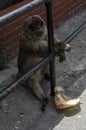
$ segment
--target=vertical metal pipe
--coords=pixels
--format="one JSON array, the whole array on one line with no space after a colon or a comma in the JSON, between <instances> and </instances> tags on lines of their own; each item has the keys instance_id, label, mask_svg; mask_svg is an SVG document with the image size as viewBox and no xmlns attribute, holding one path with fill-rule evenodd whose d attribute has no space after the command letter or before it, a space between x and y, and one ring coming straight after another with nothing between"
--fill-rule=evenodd
<instances>
[{"instance_id":1,"label":"vertical metal pipe","mask_svg":"<svg viewBox=\"0 0 86 130\"><path fill-rule=\"evenodd\" d=\"M55 62L54 49L54 44L53 31L53 21L52 8L52 4L53 4L52 0L48 1L45 5L46 5L47 15L47 19L48 33L48 40L49 48L49 52L53 57L51 61L49 62L50 68L50 72L51 86L51 95L54 96L54 87L56 86L55 73Z\"/></svg>"}]
</instances>

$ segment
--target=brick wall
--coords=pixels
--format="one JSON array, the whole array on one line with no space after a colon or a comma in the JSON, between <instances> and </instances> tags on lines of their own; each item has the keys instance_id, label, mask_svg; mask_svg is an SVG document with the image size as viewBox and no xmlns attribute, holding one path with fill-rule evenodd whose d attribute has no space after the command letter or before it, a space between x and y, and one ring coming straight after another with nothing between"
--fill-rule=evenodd
<instances>
[{"instance_id":1,"label":"brick wall","mask_svg":"<svg viewBox=\"0 0 86 130\"><path fill-rule=\"evenodd\" d=\"M17 54L19 43L19 38L23 30L23 23L25 19L31 15L38 14L44 18L45 21L46 19L46 10L44 5L43 5L39 7L34 10L29 12L13 21L8 23L8 24L3 25L5 26L0 27L0 51L7 52L13 55L16 54ZM54 26L56 26L68 18L72 15L76 13L76 12L85 8L86 8L86 1L84 0L53 0L54 4L53 16L54 18ZM32 0L26 0L22 2L9 8L2 11L0 11L0 16L1 16L13 10L14 10L19 7L31 1Z\"/></svg>"}]
</instances>

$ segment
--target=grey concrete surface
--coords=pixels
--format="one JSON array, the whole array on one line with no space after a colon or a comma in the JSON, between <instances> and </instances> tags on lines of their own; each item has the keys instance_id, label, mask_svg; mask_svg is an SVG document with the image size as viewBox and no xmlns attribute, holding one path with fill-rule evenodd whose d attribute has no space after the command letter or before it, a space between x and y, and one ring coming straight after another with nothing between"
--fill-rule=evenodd
<instances>
[{"instance_id":1,"label":"grey concrete surface","mask_svg":"<svg viewBox=\"0 0 86 130\"><path fill-rule=\"evenodd\" d=\"M71 96L73 98L80 96L81 96L81 102L80 107L78 107L73 109L62 111L58 111L60 110L56 109L53 101L53 97L50 96L50 85L49 81L42 81L41 83L46 91L47 95L48 95L49 103L44 113L41 112L40 107L41 106L40 101L36 99L30 91L25 88L21 86L20 86L14 91L6 98L0 102L0 130L70 130L86 130L86 28L85 28L78 34L70 44L72 48L71 52L67 53L67 57L65 62L64 63L60 63L58 62L58 58L56 58L56 64L55 62L56 68L56 76L57 84L63 86L64 89L67 95ZM71 33L83 22L86 20L86 11L83 11L72 17L68 20L60 25L55 31L61 40L63 40ZM5 70L0 72L0 84L2 84L0 88L1 89L7 85L14 80L15 74L17 73L16 62L16 58L11 61L10 65L10 69Z\"/></svg>"}]
</instances>

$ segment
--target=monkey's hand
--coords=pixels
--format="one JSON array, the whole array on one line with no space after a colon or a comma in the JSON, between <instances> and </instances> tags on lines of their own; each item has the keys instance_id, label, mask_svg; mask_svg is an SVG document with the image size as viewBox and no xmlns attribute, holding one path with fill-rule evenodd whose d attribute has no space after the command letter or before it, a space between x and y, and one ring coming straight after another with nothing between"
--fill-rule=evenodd
<instances>
[{"instance_id":1,"label":"monkey's hand","mask_svg":"<svg viewBox=\"0 0 86 130\"><path fill-rule=\"evenodd\" d=\"M62 62L66 59L66 54L65 53L66 51L70 51L71 48L70 45L62 42L57 42L59 43L55 44L55 52L58 57L59 57L59 61Z\"/></svg>"},{"instance_id":2,"label":"monkey's hand","mask_svg":"<svg viewBox=\"0 0 86 130\"><path fill-rule=\"evenodd\" d=\"M63 62L66 58L65 51L60 49L57 53L57 56L59 56L59 62Z\"/></svg>"}]
</instances>

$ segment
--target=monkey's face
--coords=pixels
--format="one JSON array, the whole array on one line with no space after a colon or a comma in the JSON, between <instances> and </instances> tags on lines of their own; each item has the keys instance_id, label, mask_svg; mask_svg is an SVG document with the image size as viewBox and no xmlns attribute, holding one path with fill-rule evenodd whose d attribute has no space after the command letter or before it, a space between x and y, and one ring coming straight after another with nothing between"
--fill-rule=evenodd
<instances>
[{"instance_id":1,"label":"monkey's face","mask_svg":"<svg viewBox=\"0 0 86 130\"><path fill-rule=\"evenodd\" d=\"M45 24L43 20L40 16L36 15L29 17L30 18L25 21L25 32L30 35L32 36L36 36L39 37L43 35L44 31L44 26Z\"/></svg>"}]
</instances>

